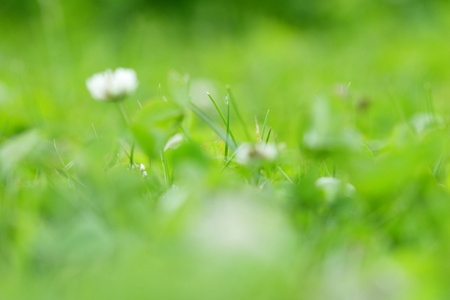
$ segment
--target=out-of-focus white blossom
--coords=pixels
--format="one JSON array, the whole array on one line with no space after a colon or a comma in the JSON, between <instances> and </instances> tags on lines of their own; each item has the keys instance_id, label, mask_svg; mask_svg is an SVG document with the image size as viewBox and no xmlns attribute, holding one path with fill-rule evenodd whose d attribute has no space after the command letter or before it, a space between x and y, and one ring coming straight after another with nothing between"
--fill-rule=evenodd
<instances>
[{"instance_id":1,"label":"out-of-focus white blossom","mask_svg":"<svg viewBox=\"0 0 450 300\"><path fill-rule=\"evenodd\" d=\"M266 144L261 143L255 144L243 143L236 151L236 161L241 164L248 164L256 162L267 161L273 161L277 157L278 153L277 148L274 144L270 143Z\"/></svg>"},{"instance_id":2,"label":"out-of-focus white blossom","mask_svg":"<svg viewBox=\"0 0 450 300\"><path fill-rule=\"evenodd\" d=\"M261 201L260 196L249 191L242 191L238 193L222 194L208 200L193 219L192 223L187 225L188 234L192 239L194 245L209 252L216 253L223 255L245 254L255 257L262 258L279 257L279 255L288 249L291 244L292 240L291 232L288 224L277 209L267 206L260 201L252 201L252 197L260 197L257 199Z\"/></svg>"},{"instance_id":3,"label":"out-of-focus white blossom","mask_svg":"<svg viewBox=\"0 0 450 300\"><path fill-rule=\"evenodd\" d=\"M144 165L145 164L140 164L140 170L143 177L146 177L148 175L146 171L146 169Z\"/></svg>"},{"instance_id":4,"label":"out-of-focus white blossom","mask_svg":"<svg viewBox=\"0 0 450 300\"><path fill-rule=\"evenodd\" d=\"M181 133L177 133L179 134L176 134L170 138L169 139L164 148L164 152L165 151L169 149L174 149L178 148L183 141L184 138L182 134Z\"/></svg>"},{"instance_id":5,"label":"out-of-focus white blossom","mask_svg":"<svg viewBox=\"0 0 450 300\"><path fill-rule=\"evenodd\" d=\"M332 177L319 177L315 182L316 187L324 192L326 199L330 201L334 199L339 193L341 193L346 196L351 197L355 192L355 187L349 183L343 183L340 179Z\"/></svg>"},{"instance_id":6,"label":"out-of-focus white blossom","mask_svg":"<svg viewBox=\"0 0 450 300\"><path fill-rule=\"evenodd\" d=\"M133 170L135 170L137 167L141 173L142 176L145 177L149 174L146 172L146 168L144 164L139 164L135 163L131 168Z\"/></svg>"},{"instance_id":7,"label":"out-of-focus white blossom","mask_svg":"<svg viewBox=\"0 0 450 300\"><path fill-rule=\"evenodd\" d=\"M114 71L109 69L104 72L95 74L86 80L86 85L92 97L97 100L104 101L116 101L122 99L136 90L138 83L136 72L131 69L119 68Z\"/></svg>"}]
</instances>

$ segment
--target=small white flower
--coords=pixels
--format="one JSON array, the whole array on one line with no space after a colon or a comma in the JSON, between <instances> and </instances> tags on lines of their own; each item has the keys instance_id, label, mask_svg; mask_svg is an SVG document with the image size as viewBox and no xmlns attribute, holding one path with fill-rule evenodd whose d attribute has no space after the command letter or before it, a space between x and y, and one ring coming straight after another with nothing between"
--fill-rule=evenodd
<instances>
[{"instance_id":1,"label":"small white flower","mask_svg":"<svg viewBox=\"0 0 450 300\"><path fill-rule=\"evenodd\" d=\"M272 161L276 158L278 153L277 149L275 145L270 143L268 144L255 144L243 143L236 151L236 161L241 164L247 164L260 161Z\"/></svg>"},{"instance_id":2,"label":"small white flower","mask_svg":"<svg viewBox=\"0 0 450 300\"><path fill-rule=\"evenodd\" d=\"M139 163L139 169L143 177L145 177L149 174L146 172L146 168L145 165L141 163L140 165Z\"/></svg>"},{"instance_id":3,"label":"small white flower","mask_svg":"<svg viewBox=\"0 0 450 300\"><path fill-rule=\"evenodd\" d=\"M139 171L143 177L145 177L149 174L146 172L146 168L145 165L141 163L141 164L136 163L131 166L131 168L132 170L139 169Z\"/></svg>"},{"instance_id":4,"label":"small white flower","mask_svg":"<svg viewBox=\"0 0 450 300\"><path fill-rule=\"evenodd\" d=\"M137 76L135 71L131 69L119 68L114 71L109 69L102 73L98 73L87 79L86 85L92 97L97 100L104 101L110 101L119 100L130 94L135 91L138 85Z\"/></svg>"},{"instance_id":5,"label":"small white flower","mask_svg":"<svg viewBox=\"0 0 450 300\"><path fill-rule=\"evenodd\" d=\"M332 177L319 177L315 182L315 186L324 192L325 197L328 201L332 201L339 193L343 193L346 196L351 197L355 193L356 189L352 184L348 183L343 183L340 179Z\"/></svg>"}]
</instances>

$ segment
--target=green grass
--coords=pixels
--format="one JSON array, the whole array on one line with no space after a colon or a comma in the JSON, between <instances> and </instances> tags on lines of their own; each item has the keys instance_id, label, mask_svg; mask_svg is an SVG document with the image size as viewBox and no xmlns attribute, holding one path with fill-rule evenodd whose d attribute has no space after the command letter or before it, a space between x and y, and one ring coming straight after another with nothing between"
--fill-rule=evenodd
<instances>
[{"instance_id":1,"label":"green grass","mask_svg":"<svg viewBox=\"0 0 450 300\"><path fill-rule=\"evenodd\" d=\"M187 2L189 15L183 15L184 7L165 13L152 6L132 7L125 2L105 3L101 13L98 2L54 1L9 5L0 15L0 299L447 299L450 293L448 288L450 233L449 99L450 62L448 58L449 6L443 1L366 4L362 1L333 1L332 10L318 4L299 11L303 19L297 22L282 8L272 11L268 0L261 9L252 11L252 2L208 5L203 1ZM137 91L123 101L123 107L91 99L84 81L96 72L118 67L135 68L140 83ZM176 148L164 149L168 139L181 132L184 141ZM240 161L248 144L262 146L249 149L247 161ZM265 156L272 145L277 147L275 160ZM320 177L334 177L323 185L316 183ZM135 164L146 166L146 177ZM287 0L286 7L296 6Z\"/></svg>"}]
</instances>

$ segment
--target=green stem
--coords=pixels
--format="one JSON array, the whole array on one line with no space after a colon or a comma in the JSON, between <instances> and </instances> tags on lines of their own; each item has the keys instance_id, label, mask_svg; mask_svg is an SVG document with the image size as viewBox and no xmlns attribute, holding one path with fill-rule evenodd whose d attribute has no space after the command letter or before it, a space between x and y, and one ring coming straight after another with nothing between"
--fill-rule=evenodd
<instances>
[{"instance_id":1,"label":"green stem","mask_svg":"<svg viewBox=\"0 0 450 300\"><path fill-rule=\"evenodd\" d=\"M264 135L267 124L268 119L270 110L267 110L267 111L264 121L261 134L261 139L264 140Z\"/></svg>"},{"instance_id":2,"label":"green stem","mask_svg":"<svg viewBox=\"0 0 450 300\"><path fill-rule=\"evenodd\" d=\"M214 122L200 109L194 104L191 101L190 106L190 108L194 114L195 114L207 124L224 140L226 139L226 133L214 124ZM237 148L237 143L232 139L233 141L232 147L229 147L233 150ZM230 133L230 135L231 139L233 137Z\"/></svg>"},{"instance_id":3,"label":"green stem","mask_svg":"<svg viewBox=\"0 0 450 300\"><path fill-rule=\"evenodd\" d=\"M120 114L126 128L129 128L129 123L130 123L128 114L124 105L122 101L117 101L119 102L116 102L119 113ZM129 155L130 161L130 166L133 166L134 162L134 155L135 143L133 140L130 151L130 157Z\"/></svg>"},{"instance_id":4,"label":"green stem","mask_svg":"<svg viewBox=\"0 0 450 300\"><path fill-rule=\"evenodd\" d=\"M226 163L228 156L228 147L230 132L230 105L228 101L227 102L227 112L226 129L226 133L225 150L225 156L224 160Z\"/></svg>"},{"instance_id":5,"label":"green stem","mask_svg":"<svg viewBox=\"0 0 450 300\"><path fill-rule=\"evenodd\" d=\"M117 103L116 101L116 106L122 119L126 128L129 124L128 120L128 116L126 112L125 108L122 102L123 101L118 101Z\"/></svg>"},{"instance_id":6,"label":"green stem","mask_svg":"<svg viewBox=\"0 0 450 300\"><path fill-rule=\"evenodd\" d=\"M266 142L264 143L268 144L272 130L272 127L270 127L268 131L267 138L266 137Z\"/></svg>"},{"instance_id":7,"label":"green stem","mask_svg":"<svg viewBox=\"0 0 450 300\"><path fill-rule=\"evenodd\" d=\"M228 125L229 121L229 100L227 100L228 112L227 119L228 117L228 122L221 110L212 96L208 93L207 92L208 97L209 97L213 104L220 116L224 124L227 128L228 131L229 129ZM236 139L231 131L229 131L229 134L232 139L234 144L237 145Z\"/></svg>"},{"instance_id":8,"label":"green stem","mask_svg":"<svg viewBox=\"0 0 450 300\"><path fill-rule=\"evenodd\" d=\"M229 99L239 121L240 122L247 139L250 140L251 138L244 121L237 106L236 102L233 96L231 90L231 88L228 84L226 88L228 93Z\"/></svg>"},{"instance_id":9,"label":"green stem","mask_svg":"<svg viewBox=\"0 0 450 300\"><path fill-rule=\"evenodd\" d=\"M130 155L130 166L133 166L134 162L134 155L135 143L134 140L131 146Z\"/></svg>"},{"instance_id":10,"label":"green stem","mask_svg":"<svg viewBox=\"0 0 450 300\"><path fill-rule=\"evenodd\" d=\"M165 158L164 151L161 151L160 154L162 166L164 178L166 188L167 187L169 186L169 180L170 182L169 174Z\"/></svg>"}]
</instances>

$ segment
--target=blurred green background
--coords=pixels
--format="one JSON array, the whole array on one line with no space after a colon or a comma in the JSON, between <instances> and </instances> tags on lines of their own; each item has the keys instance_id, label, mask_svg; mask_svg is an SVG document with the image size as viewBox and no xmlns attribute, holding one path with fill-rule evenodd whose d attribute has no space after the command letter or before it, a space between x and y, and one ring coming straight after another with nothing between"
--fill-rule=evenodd
<instances>
[{"instance_id":1,"label":"blurred green background","mask_svg":"<svg viewBox=\"0 0 450 300\"><path fill-rule=\"evenodd\" d=\"M337 84L351 84L355 97L366 98L377 105L386 105L388 94L408 103L405 108L410 113L423 107L424 83L431 82L435 96L446 95L449 61L446 57L450 45L446 35L449 28L447 1L316 1L312 3L303 1L171 1L162 3L155 1L6 1L1 4L1 78L4 101L23 102L23 111L32 111L28 122L55 122L57 128L61 119L67 120L76 116L75 111L98 114L84 86L85 78L100 70L122 66L136 69L141 83L137 98L150 98L156 95L159 82L165 89L167 76L170 70L189 74L194 80L192 93L198 98L205 97L205 89L223 99L223 86L229 83L244 106L250 125L253 115L263 118L267 109L272 109L272 118L277 121L278 134L287 140L294 136L295 124L298 114L313 97L333 90ZM386 109L380 117L387 126L394 122Z\"/></svg>"},{"instance_id":2,"label":"blurred green background","mask_svg":"<svg viewBox=\"0 0 450 300\"><path fill-rule=\"evenodd\" d=\"M448 299L450 295L446 280L450 274L449 248L450 242L448 157L447 152L450 79L450 2L443 0L321 0L317 1L293 0L216 0L117 1L99 0L1 0L0 5L0 299ZM149 166L149 179L128 171L120 145L129 143L130 137L121 124L114 106L92 100L84 84L93 73L119 67L134 68L139 76L139 90L125 103L131 115L139 111L139 103L144 105L163 94L170 101L178 97L189 74L189 98L220 124L216 111L205 94L208 90L225 111L226 84L230 85L251 136L240 128L236 114L231 116L231 125L239 141L255 141L254 116L261 124L269 108L273 139L287 145L278 162L295 183L290 185L276 168L263 174L264 180L252 182L250 171L237 168L222 172L213 159L207 158L197 147L186 145L168 155L175 175L174 186L165 186L161 161L151 161L142 150L136 157ZM314 182L320 176L329 176L333 164L337 176L355 185L357 196L335 195L330 203ZM199 145L218 139L204 124L188 119L189 131ZM433 122L419 116L432 113ZM114 163L119 152L119 165Z\"/></svg>"}]
</instances>

